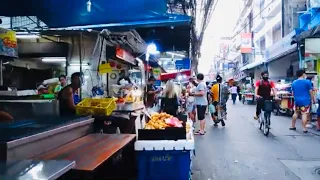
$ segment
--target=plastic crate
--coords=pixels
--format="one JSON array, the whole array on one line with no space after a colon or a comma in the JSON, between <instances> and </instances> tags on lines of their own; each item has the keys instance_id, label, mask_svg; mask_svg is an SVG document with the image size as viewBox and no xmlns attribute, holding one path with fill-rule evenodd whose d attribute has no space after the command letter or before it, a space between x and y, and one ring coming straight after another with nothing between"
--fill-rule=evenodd
<instances>
[{"instance_id":1,"label":"plastic crate","mask_svg":"<svg viewBox=\"0 0 320 180\"><path fill-rule=\"evenodd\" d=\"M138 173L138 180L190 180L191 155L190 151L181 151L173 150L171 151L137 151Z\"/></svg>"},{"instance_id":2,"label":"plastic crate","mask_svg":"<svg viewBox=\"0 0 320 180\"><path fill-rule=\"evenodd\" d=\"M94 99L90 98L87 98L77 104L76 109L76 114L79 115L83 116L86 115L104 115L109 116L116 108L116 103L113 98Z\"/></svg>"}]
</instances>

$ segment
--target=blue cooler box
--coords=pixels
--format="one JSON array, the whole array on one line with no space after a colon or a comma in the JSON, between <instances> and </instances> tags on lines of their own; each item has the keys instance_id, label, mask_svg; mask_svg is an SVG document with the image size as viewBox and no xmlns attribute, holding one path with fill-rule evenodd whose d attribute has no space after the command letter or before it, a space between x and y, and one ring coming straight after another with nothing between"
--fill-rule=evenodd
<instances>
[{"instance_id":1,"label":"blue cooler box","mask_svg":"<svg viewBox=\"0 0 320 180\"><path fill-rule=\"evenodd\" d=\"M157 150L152 151L148 151L137 151L138 171L138 180L190 180L191 154L190 150L183 150L155 151Z\"/></svg>"}]
</instances>

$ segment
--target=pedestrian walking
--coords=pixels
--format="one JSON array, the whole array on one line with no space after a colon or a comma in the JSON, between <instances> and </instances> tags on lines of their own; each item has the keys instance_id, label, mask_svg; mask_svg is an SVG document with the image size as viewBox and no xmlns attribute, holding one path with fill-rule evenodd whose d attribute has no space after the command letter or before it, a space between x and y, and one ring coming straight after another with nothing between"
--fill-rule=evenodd
<instances>
[{"instance_id":1,"label":"pedestrian walking","mask_svg":"<svg viewBox=\"0 0 320 180\"><path fill-rule=\"evenodd\" d=\"M196 106L198 119L200 123L200 127L199 131L196 131L195 135L204 135L205 133L205 116L208 103L207 98L207 89L206 85L203 81L204 79L204 75L200 73L198 75L197 73L197 78L198 84L196 88L196 92L192 94L195 98L195 104Z\"/></svg>"},{"instance_id":2,"label":"pedestrian walking","mask_svg":"<svg viewBox=\"0 0 320 180\"><path fill-rule=\"evenodd\" d=\"M239 85L237 85L237 92L240 103L242 99L241 89Z\"/></svg>"},{"instance_id":3,"label":"pedestrian walking","mask_svg":"<svg viewBox=\"0 0 320 180\"><path fill-rule=\"evenodd\" d=\"M295 124L299 114L301 114L302 118L302 122L303 132L306 133L308 132L306 125L307 125L308 117L310 113L311 103L314 103L314 99L312 90L312 85L310 81L305 79L307 78L306 77L305 70L302 69L297 71L297 77L299 78L292 83L292 89L294 97L294 105L295 103L294 113L292 117L292 127L288 129L292 130L296 130L296 128Z\"/></svg>"},{"instance_id":4,"label":"pedestrian walking","mask_svg":"<svg viewBox=\"0 0 320 180\"><path fill-rule=\"evenodd\" d=\"M229 91L231 95L233 103L234 105L236 103L237 93L238 95L237 87L234 83L229 89Z\"/></svg>"}]
</instances>

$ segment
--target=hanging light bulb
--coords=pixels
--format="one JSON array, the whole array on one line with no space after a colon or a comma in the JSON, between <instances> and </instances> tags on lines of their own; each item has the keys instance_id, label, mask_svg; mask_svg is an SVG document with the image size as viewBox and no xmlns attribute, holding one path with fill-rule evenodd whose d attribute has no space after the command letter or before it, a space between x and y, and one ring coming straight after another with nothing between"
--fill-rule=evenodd
<instances>
[{"instance_id":1,"label":"hanging light bulb","mask_svg":"<svg viewBox=\"0 0 320 180\"><path fill-rule=\"evenodd\" d=\"M88 0L87 3L87 12L91 12L91 6L92 4L90 0Z\"/></svg>"}]
</instances>

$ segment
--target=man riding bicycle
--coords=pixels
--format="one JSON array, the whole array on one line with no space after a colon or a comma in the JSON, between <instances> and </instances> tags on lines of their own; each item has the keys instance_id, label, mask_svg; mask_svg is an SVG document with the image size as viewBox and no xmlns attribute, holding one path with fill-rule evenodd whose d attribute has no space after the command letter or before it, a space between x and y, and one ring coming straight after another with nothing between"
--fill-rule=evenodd
<instances>
[{"instance_id":1,"label":"man riding bicycle","mask_svg":"<svg viewBox=\"0 0 320 180\"><path fill-rule=\"evenodd\" d=\"M273 81L269 80L269 75L267 71L261 73L261 77L262 79L256 82L255 87L255 94L257 102L256 110L256 114L254 118L256 120L258 120L264 105L264 101L267 100L272 100L274 95L275 96L276 96L275 85Z\"/></svg>"}]
</instances>

